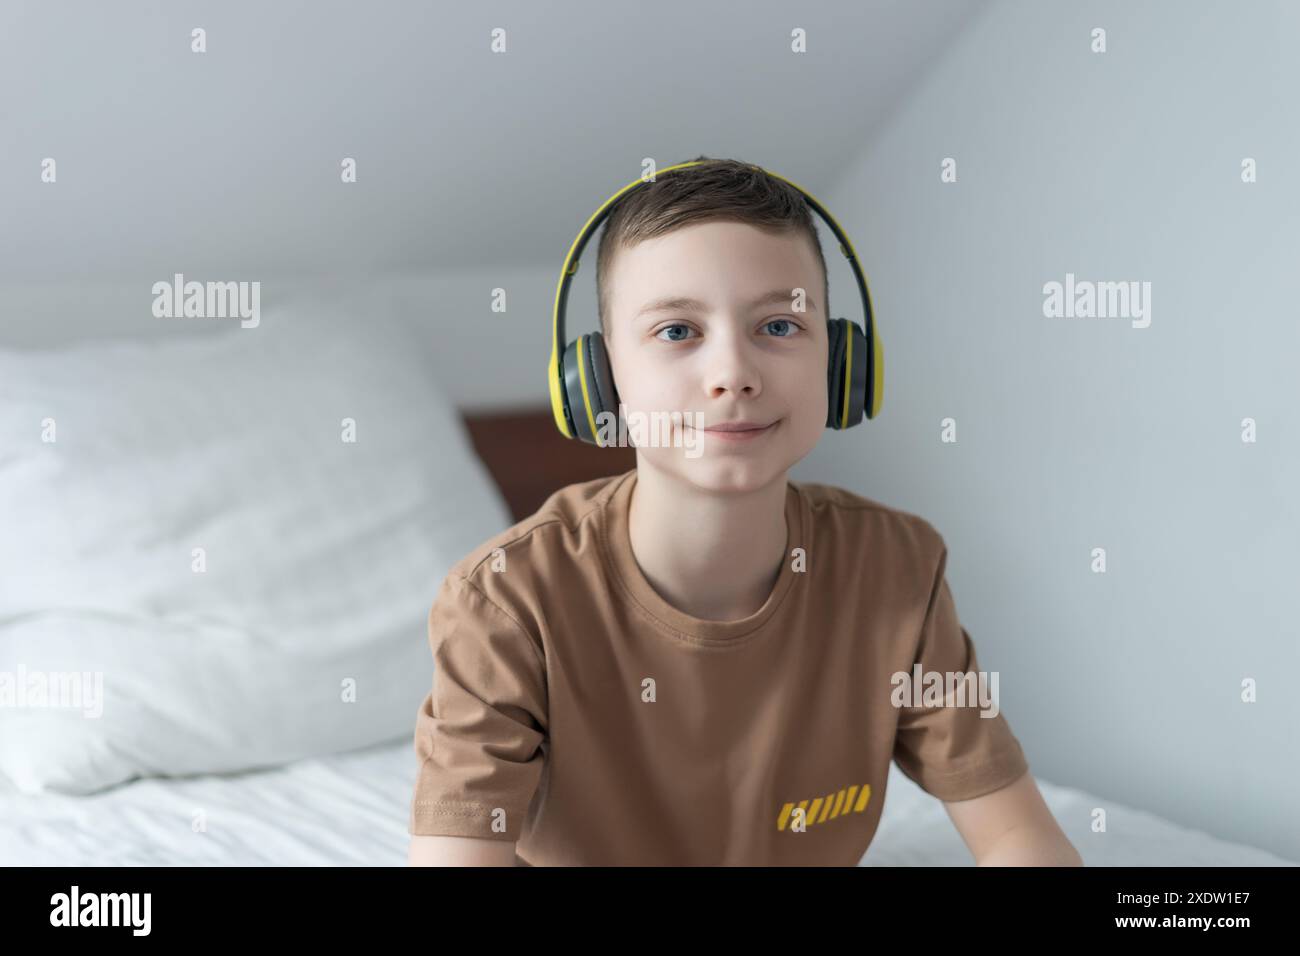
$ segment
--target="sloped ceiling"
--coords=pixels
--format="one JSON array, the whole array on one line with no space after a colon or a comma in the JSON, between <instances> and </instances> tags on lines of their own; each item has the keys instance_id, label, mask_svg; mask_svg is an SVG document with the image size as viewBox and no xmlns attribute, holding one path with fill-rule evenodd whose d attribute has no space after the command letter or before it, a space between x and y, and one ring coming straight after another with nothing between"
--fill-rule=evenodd
<instances>
[{"instance_id":1,"label":"sloped ceiling","mask_svg":"<svg viewBox=\"0 0 1300 956\"><path fill-rule=\"evenodd\" d=\"M0 7L0 279L128 278L184 271L228 275L394 271L439 272L492 265L553 266L596 205L639 173L643 156L665 165L703 154L756 161L820 193L838 177L953 38L984 5L966 0L846 3L734 2L600 3L584 0L508 3L332 2L120 3L8 1ZM357 160L357 183L339 181L344 157ZM42 160L56 160L57 183L41 183ZM791 53L791 32L806 30L807 53ZM206 53L191 52L191 30L206 30ZM492 30L505 29L506 53L491 52Z\"/></svg>"}]
</instances>

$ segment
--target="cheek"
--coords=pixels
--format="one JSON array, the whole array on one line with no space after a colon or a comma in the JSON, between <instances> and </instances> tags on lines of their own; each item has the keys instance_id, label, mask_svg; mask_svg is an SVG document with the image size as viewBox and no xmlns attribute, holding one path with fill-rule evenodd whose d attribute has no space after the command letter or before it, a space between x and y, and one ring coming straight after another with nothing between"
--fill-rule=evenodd
<instances>
[{"instance_id":1,"label":"cheek","mask_svg":"<svg viewBox=\"0 0 1300 956\"><path fill-rule=\"evenodd\" d=\"M612 377L621 402L628 403L631 396L637 392L637 383L634 377L624 369L616 351L611 349L608 352Z\"/></svg>"},{"instance_id":2,"label":"cheek","mask_svg":"<svg viewBox=\"0 0 1300 956\"><path fill-rule=\"evenodd\" d=\"M828 415L829 408L828 389L823 371L818 381L816 388L809 390L809 406L815 410L815 417L824 425Z\"/></svg>"},{"instance_id":3,"label":"cheek","mask_svg":"<svg viewBox=\"0 0 1300 956\"><path fill-rule=\"evenodd\" d=\"M793 392L798 395L801 407L807 414L816 417L819 409L821 418L824 422L828 405L826 367L824 361L801 362Z\"/></svg>"},{"instance_id":4,"label":"cheek","mask_svg":"<svg viewBox=\"0 0 1300 956\"><path fill-rule=\"evenodd\" d=\"M671 410L681 403L675 403L676 394L673 383L668 376L658 373L644 362L625 369L611 354L611 369L617 389L620 401L630 410L650 411L657 410Z\"/></svg>"},{"instance_id":5,"label":"cheek","mask_svg":"<svg viewBox=\"0 0 1300 956\"><path fill-rule=\"evenodd\" d=\"M824 390L819 390L816 394L810 393L806 401L801 405L799 413L799 431L803 445L810 447L816 444L826 427L827 411L827 403Z\"/></svg>"},{"instance_id":6,"label":"cheek","mask_svg":"<svg viewBox=\"0 0 1300 956\"><path fill-rule=\"evenodd\" d=\"M824 371L820 369L807 372L808 376L804 381L813 381L813 385L805 387L801 390L797 408L794 415L797 421L797 429L804 444L816 443L826 426L829 405Z\"/></svg>"}]
</instances>

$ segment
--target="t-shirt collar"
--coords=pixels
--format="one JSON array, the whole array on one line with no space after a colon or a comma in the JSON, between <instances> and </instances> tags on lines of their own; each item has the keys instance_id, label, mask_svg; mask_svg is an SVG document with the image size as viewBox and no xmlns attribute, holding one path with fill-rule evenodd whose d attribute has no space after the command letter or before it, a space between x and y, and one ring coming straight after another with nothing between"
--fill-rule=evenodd
<instances>
[{"instance_id":1,"label":"t-shirt collar","mask_svg":"<svg viewBox=\"0 0 1300 956\"><path fill-rule=\"evenodd\" d=\"M806 547L803 497L794 483L787 480L785 510L787 537L785 556L777 581L764 604L750 616L732 621L707 621L684 613L667 602L647 580L636 561L630 544L629 515L631 497L637 477L635 468L611 482L611 488L602 501L601 542L609 568L627 596L647 618L668 634L690 644L715 647L744 645L760 634L786 598L796 575L791 554L793 547Z\"/></svg>"}]
</instances>

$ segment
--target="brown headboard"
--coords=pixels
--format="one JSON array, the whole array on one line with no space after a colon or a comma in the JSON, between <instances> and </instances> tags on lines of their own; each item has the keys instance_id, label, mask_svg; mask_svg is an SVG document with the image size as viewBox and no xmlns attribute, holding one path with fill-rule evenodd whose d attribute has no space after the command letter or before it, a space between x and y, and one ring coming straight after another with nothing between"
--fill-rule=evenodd
<instances>
[{"instance_id":1,"label":"brown headboard","mask_svg":"<svg viewBox=\"0 0 1300 956\"><path fill-rule=\"evenodd\" d=\"M486 412L464 412L463 417L475 448L498 485L516 521L532 515L555 490L570 484L625 472L636 466L635 450L629 447L600 448L575 439L567 439L558 432L550 406Z\"/></svg>"}]
</instances>

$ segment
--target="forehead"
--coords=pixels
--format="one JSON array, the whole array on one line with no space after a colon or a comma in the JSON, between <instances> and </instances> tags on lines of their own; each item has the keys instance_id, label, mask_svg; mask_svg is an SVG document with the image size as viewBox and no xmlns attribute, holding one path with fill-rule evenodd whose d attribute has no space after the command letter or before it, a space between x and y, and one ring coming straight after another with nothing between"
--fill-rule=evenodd
<instances>
[{"instance_id":1,"label":"forehead","mask_svg":"<svg viewBox=\"0 0 1300 956\"><path fill-rule=\"evenodd\" d=\"M786 301L795 287L805 288L808 297L813 297L822 280L820 265L807 235L796 231L771 232L743 222L710 221L693 224L617 251L609 278L614 312L631 317L654 301L678 298L722 304L729 302L747 306L782 288Z\"/></svg>"}]
</instances>

